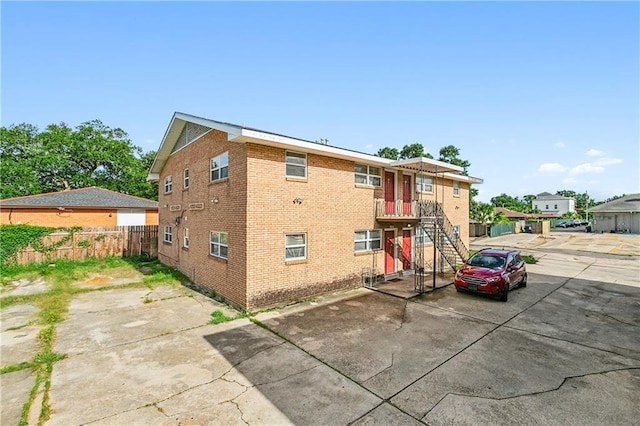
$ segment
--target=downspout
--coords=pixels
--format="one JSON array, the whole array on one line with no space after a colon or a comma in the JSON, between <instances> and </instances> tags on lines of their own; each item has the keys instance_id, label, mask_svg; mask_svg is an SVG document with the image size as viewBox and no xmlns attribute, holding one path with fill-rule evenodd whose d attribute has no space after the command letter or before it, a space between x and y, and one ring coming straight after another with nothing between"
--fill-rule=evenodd
<instances>
[{"instance_id":1,"label":"downspout","mask_svg":"<svg viewBox=\"0 0 640 426\"><path fill-rule=\"evenodd\" d=\"M435 192L434 197L435 203L434 207L435 207L434 229L433 254L433 264L432 285L434 291L436 288L436 274L437 270L436 255L436 242L438 237L437 234L437 225L438 217L437 200L437 163L435 169L435 175L434 190Z\"/></svg>"}]
</instances>

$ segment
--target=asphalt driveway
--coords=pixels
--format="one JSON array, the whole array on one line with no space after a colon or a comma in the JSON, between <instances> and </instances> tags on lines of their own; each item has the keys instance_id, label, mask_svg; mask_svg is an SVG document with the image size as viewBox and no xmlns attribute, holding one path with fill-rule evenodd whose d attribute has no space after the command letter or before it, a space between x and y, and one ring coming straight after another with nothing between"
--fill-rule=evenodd
<instances>
[{"instance_id":1,"label":"asphalt driveway","mask_svg":"<svg viewBox=\"0 0 640 426\"><path fill-rule=\"evenodd\" d=\"M189 291L159 287L153 290L126 288L77 295L71 303L67 319L58 326L55 350L68 356L54 364L47 399L52 411L46 425L251 424L381 424L637 424L640 412L640 268L638 256L593 256L588 252L536 250L536 242L510 241L540 258L539 264L529 266L528 287L512 291L507 303L457 292L451 287L408 300L365 289L330 295L283 309L258 314L254 323L245 318L217 325L209 324L211 311L225 308L210 299ZM35 381L28 369L0 375L2 424L17 424L24 402L33 397L28 424L37 424L45 392L41 387L31 396ZM28 360L36 331L28 326L34 307L19 304L2 313L2 365Z\"/></svg>"}]
</instances>

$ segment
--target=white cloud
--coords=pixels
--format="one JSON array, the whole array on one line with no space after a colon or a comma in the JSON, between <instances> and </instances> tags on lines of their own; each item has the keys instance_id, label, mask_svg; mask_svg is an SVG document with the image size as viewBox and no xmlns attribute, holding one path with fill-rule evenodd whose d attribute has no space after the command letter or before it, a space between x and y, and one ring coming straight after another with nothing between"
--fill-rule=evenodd
<instances>
[{"instance_id":1,"label":"white cloud","mask_svg":"<svg viewBox=\"0 0 640 426\"><path fill-rule=\"evenodd\" d=\"M618 158L603 157L593 162L593 165L598 166L605 166L619 164L623 162L623 160Z\"/></svg>"},{"instance_id":2,"label":"white cloud","mask_svg":"<svg viewBox=\"0 0 640 426\"><path fill-rule=\"evenodd\" d=\"M581 174L596 173L600 173L604 172L605 168L601 166L590 163L584 163L574 167L570 171L571 175Z\"/></svg>"},{"instance_id":3,"label":"white cloud","mask_svg":"<svg viewBox=\"0 0 640 426\"><path fill-rule=\"evenodd\" d=\"M562 184L575 184L580 182L581 181L571 176L567 176L569 177L564 178L562 182L564 183Z\"/></svg>"},{"instance_id":4,"label":"white cloud","mask_svg":"<svg viewBox=\"0 0 640 426\"><path fill-rule=\"evenodd\" d=\"M563 142L558 142L553 145L557 148L565 148L566 146L567 145Z\"/></svg>"},{"instance_id":5,"label":"white cloud","mask_svg":"<svg viewBox=\"0 0 640 426\"><path fill-rule=\"evenodd\" d=\"M155 144L155 140L150 138L149 138L145 140L145 143L148 144Z\"/></svg>"},{"instance_id":6,"label":"white cloud","mask_svg":"<svg viewBox=\"0 0 640 426\"><path fill-rule=\"evenodd\" d=\"M606 154L605 153L605 152L594 149L589 149L585 154L590 157L600 157Z\"/></svg>"},{"instance_id":7,"label":"white cloud","mask_svg":"<svg viewBox=\"0 0 640 426\"><path fill-rule=\"evenodd\" d=\"M366 144L365 146L365 150L366 148L367 150L373 148L374 145L372 144Z\"/></svg>"},{"instance_id":8,"label":"white cloud","mask_svg":"<svg viewBox=\"0 0 640 426\"><path fill-rule=\"evenodd\" d=\"M538 167L538 171L542 173L559 173L564 172L567 168L559 163L543 163Z\"/></svg>"}]
</instances>

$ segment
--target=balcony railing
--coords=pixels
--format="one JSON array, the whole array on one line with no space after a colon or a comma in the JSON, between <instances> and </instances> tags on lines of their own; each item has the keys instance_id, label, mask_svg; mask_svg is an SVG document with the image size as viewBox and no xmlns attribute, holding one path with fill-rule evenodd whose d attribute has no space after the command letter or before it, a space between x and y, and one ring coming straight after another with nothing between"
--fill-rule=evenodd
<instances>
[{"instance_id":1,"label":"balcony railing","mask_svg":"<svg viewBox=\"0 0 640 426\"><path fill-rule=\"evenodd\" d=\"M414 200L407 202L402 200L388 201L381 199L377 199L375 202L375 215L377 220L415 220L426 217L434 217L436 214L436 203L433 201L422 201Z\"/></svg>"}]
</instances>

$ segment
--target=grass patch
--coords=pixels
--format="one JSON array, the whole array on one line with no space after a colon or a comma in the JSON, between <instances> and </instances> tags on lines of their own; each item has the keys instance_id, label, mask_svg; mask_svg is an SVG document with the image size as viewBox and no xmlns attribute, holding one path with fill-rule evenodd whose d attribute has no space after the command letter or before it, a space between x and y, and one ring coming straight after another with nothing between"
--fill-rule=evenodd
<instances>
[{"instance_id":1,"label":"grass patch","mask_svg":"<svg viewBox=\"0 0 640 426\"><path fill-rule=\"evenodd\" d=\"M244 312L239 312L233 317L226 316L221 310L215 310L211 315L210 324L218 324L235 320L237 319L249 317L249 314Z\"/></svg>"},{"instance_id":2,"label":"grass patch","mask_svg":"<svg viewBox=\"0 0 640 426\"><path fill-rule=\"evenodd\" d=\"M521 256L525 263L530 264L535 264L538 262L533 255L523 255L525 254L521 255Z\"/></svg>"}]
</instances>

